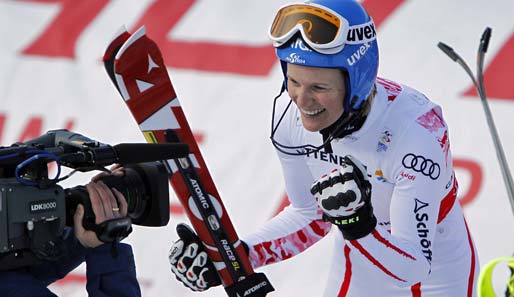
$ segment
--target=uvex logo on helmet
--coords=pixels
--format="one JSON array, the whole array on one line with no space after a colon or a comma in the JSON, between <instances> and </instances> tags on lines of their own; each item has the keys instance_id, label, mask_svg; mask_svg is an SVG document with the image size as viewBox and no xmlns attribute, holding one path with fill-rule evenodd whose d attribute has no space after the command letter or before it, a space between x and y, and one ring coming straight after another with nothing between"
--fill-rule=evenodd
<instances>
[{"instance_id":1,"label":"uvex logo on helmet","mask_svg":"<svg viewBox=\"0 0 514 297\"><path fill-rule=\"evenodd\" d=\"M349 66L352 66L362 58L366 53L371 46L370 43L366 42L366 43L362 45L348 58L347 57L347 62Z\"/></svg>"}]
</instances>

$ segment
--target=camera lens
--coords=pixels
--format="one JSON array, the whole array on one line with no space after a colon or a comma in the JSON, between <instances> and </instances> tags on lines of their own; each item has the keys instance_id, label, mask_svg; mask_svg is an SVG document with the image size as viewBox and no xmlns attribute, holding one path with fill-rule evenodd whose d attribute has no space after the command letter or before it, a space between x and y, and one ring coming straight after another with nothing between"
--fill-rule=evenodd
<instances>
[{"instance_id":1,"label":"camera lens","mask_svg":"<svg viewBox=\"0 0 514 297\"><path fill-rule=\"evenodd\" d=\"M161 162L148 162L125 166L125 176L107 176L100 179L110 188L115 188L122 193L126 200L128 205L128 215L131 219L133 224L145 226L166 226L169 220L169 195L168 174L164 166ZM73 226L73 214L78 204L84 205L85 212L84 216L85 220L84 228L88 229L88 224L94 224L94 214L92 210L88 192L85 186L77 186L66 190L66 221L69 226Z\"/></svg>"}]
</instances>

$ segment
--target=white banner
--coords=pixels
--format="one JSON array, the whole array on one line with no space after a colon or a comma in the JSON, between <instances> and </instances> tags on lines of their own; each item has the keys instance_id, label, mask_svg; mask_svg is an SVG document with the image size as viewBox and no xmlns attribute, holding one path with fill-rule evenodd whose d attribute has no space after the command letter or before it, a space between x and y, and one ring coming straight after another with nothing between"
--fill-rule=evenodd
<instances>
[{"instance_id":1,"label":"white banner","mask_svg":"<svg viewBox=\"0 0 514 297\"><path fill-rule=\"evenodd\" d=\"M270 1L120 0L34 0L16 1L0 0L0 143L4 146L36 137L50 129L67 128L105 143L144 142L142 135L103 68L102 55L112 36L125 24L131 33L144 24L147 28L147 35L159 44L177 93L228 211L238 232L245 235L275 214L284 202L284 187L279 164L269 139L272 99L278 92L283 77L266 34L276 9L288 1ZM453 47L474 68L479 39L486 25L494 29L485 62L485 81L490 104L509 163L514 166L514 145L512 119L514 108L514 85L512 81L514 65L514 2L510 0L481 1L477 0L431 1L399 0L365 0L365 4L375 20L380 50L380 76L415 87L441 106L450 128L451 145L460 186L460 196L482 265L496 257L513 255L514 249L514 219L482 107L469 78L461 68L436 47L440 40ZM126 241L133 245L138 275L144 296L226 296L222 288L215 288L206 293L194 294L177 282L170 271L167 256L170 244L176 239L175 225L188 220L172 192L171 220L168 226L159 228L137 227ZM276 289L275 296L321 296L327 274L332 240L328 237L304 253L286 262L262 268ZM68 277L50 287L61 296L86 296L84 267L81 266ZM62 184L67 187L85 183L91 175L82 174ZM496 284L502 292L506 274L497 278Z\"/></svg>"}]
</instances>

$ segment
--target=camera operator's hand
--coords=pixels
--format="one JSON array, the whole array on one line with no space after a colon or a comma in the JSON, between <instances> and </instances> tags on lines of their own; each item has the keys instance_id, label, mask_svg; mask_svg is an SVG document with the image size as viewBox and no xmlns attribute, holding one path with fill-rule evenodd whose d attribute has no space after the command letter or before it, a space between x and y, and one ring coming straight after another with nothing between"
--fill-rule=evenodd
<instances>
[{"instance_id":1,"label":"camera operator's hand","mask_svg":"<svg viewBox=\"0 0 514 297\"><path fill-rule=\"evenodd\" d=\"M94 223L99 224L107 220L126 216L128 207L127 203L123 196L124 195L114 188L110 189L102 181L95 182L93 181L86 185L89 195L92 208L96 218ZM85 230L83 226L82 221L84 214L84 207L79 204L74 215L74 227L75 235L80 242L85 247L93 248L105 244L98 239L98 238L94 231Z\"/></svg>"}]
</instances>

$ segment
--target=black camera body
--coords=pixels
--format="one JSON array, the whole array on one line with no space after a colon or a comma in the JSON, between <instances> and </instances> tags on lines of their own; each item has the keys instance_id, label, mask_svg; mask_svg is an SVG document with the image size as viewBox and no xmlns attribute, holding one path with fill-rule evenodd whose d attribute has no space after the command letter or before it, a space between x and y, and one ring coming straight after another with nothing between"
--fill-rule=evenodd
<instances>
[{"instance_id":1,"label":"black camera body","mask_svg":"<svg viewBox=\"0 0 514 297\"><path fill-rule=\"evenodd\" d=\"M57 185L51 186L45 189L39 189L36 196L33 188L21 184L13 178L0 179L0 270L5 270L20 266L29 266L39 262L38 260L58 258L63 252L59 241L65 226L66 209L65 200L65 193L62 187Z\"/></svg>"},{"instance_id":2,"label":"black camera body","mask_svg":"<svg viewBox=\"0 0 514 297\"><path fill-rule=\"evenodd\" d=\"M168 172L165 162L157 161L185 157L189 148L184 144L123 144L112 146L95 141L76 133L65 130L53 130L42 136L23 143L16 143L8 147L0 147L0 271L38 264L43 261L56 260L65 254L62 237L66 226L73 226L73 215L78 204L84 205L84 215L83 224L86 229L95 231L100 240L107 242L119 241L131 232L131 224L156 227L168 225L169 217L169 195ZM61 165L83 172L94 170L108 170L103 167L114 163L122 164L126 170L122 177L110 175L101 179L106 185L123 193L128 205L128 217L99 225L95 224L95 217L86 187L81 185L66 189L57 184L74 173L59 179ZM51 180L48 176L48 164L54 162L57 166L58 175Z\"/></svg>"}]
</instances>

